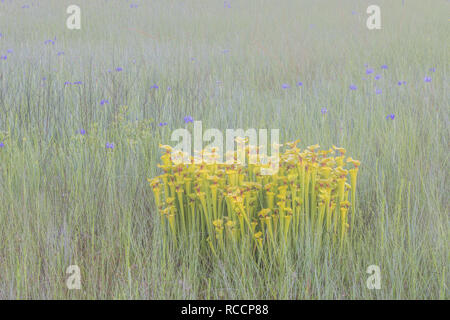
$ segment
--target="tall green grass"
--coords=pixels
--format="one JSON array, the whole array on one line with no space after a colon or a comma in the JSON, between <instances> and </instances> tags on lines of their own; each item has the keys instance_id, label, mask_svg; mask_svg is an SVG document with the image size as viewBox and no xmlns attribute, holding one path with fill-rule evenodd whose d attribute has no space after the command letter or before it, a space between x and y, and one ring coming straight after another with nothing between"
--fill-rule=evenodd
<instances>
[{"instance_id":1,"label":"tall green grass","mask_svg":"<svg viewBox=\"0 0 450 320\"><path fill-rule=\"evenodd\" d=\"M223 1L140 1L138 9L131 9L127 1L77 1L82 11L82 30L73 32L65 28L65 10L71 1L43 1L24 10L17 1L0 3L0 52L9 56L0 62L0 140L4 145L0 152L0 298L125 299L220 298L239 299L448 299L449 224L448 107L448 18L445 14L446 2L381 1L382 30L368 31L365 11L370 1L342 1L233 1L230 8L224 8ZM211 265L201 259L196 242L165 255L159 221L147 178L158 175L159 143L170 144L170 134L175 128L191 126L182 121L187 114L203 122L204 128L280 128L282 142L300 138L302 147L317 143L323 148L340 145L363 164L358 174L357 217L351 251L339 258L326 246L319 254L303 242L280 264L260 270L254 262L231 255ZM80 266L82 290L67 290L65 269L72 264ZM381 266L381 290L366 289L367 267L374 264ZM378 81L365 73L365 63L383 76ZM81 85L64 86L65 81L82 81ZM107 142L114 142L114 150L104 148ZM433 77L431 83L423 82L426 75ZM55 44L43 44L56 36ZM394 120L386 119L387 114L395 114ZM376 96L375 88L382 89L382 94ZM283 82L290 85L290 89L282 89ZM358 90L348 90L353 83ZM99 105L106 98L110 104Z\"/></svg>"}]
</instances>

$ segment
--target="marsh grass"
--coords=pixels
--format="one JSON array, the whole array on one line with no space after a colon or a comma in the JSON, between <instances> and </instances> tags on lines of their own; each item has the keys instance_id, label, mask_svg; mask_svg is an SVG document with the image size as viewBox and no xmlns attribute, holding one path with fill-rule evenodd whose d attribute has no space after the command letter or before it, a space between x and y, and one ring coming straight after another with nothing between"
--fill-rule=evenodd
<instances>
[{"instance_id":1,"label":"marsh grass","mask_svg":"<svg viewBox=\"0 0 450 320\"><path fill-rule=\"evenodd\" d=\"M449 225L448 216L448 123L448 20L445 2L408 1L402 7L401 2L379 1L382 9L382 31L368 31L365 26L367 2L267 1L234 1L231 8L223 8L223 1L157 1L139 3L139 10L129 8L129 2L78 1L82 11L82 31L69 31L65 27L67 1L40 1L38 6L22 9L18 1L0 3L0 51L9 58L0 61L0 141L5 144L0 150L0 298L125 299L219 298L262 299L401 299L448 298ZM159 143L169 144L172 129L190 126L182 121L189 114L209 128L280 128L282 141L301 139L302 147L318 143L324 148L344 145L350 155L364 163L358 175L357 216L351 251L339 257L325 246L319 255L307 242L298 242L296 250L281 263L258 269L253 262L232 254L213 264L203 262L194 241L170 252L163 252L162 235L148 178L158 175ZM82 271L82 290L67 290L65 269L75 263ZM366 268L373 263L381 267L382 290L368 290ZM379 80L365 74L365 62L383 77ZM66 80L83 84L63 86ZM55 45L43 43L56 36ZM431 83L423 82L426 75L433 77ZM109 99L109 104L100 105L101 99ZM282 83L289 83L290 89L282 89ZM387 114L395 114L395 119L386 119ZM104 147L113 141L114 149ZM358 90L348 90L353 83Z\"/></svg>"}]
</instances>

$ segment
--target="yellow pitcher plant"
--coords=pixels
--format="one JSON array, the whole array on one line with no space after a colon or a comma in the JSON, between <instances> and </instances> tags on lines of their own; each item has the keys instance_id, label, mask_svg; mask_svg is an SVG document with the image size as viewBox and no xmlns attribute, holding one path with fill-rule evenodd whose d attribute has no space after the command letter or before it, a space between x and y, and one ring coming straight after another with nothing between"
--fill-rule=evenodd
<instances>
[{"instance_id":1,"label":"yellow pitcher plant","mask_svg":"<svg viewBox=\"0 0 450 320\"><path fill-rule=\"evenodd\" d=\"M176 246L184 242L195 241L204 244L216 255L232 250L243 250L249 248L260 255L272 256L303 239L308 232L320 238L327 237L338 247L342 249L348 236L348 232L355 219L356 183L360 161L345 157L346 149L333 146L330 150L319 150L319 145L310 146L303 150L297 147L298 141L286 143L284 152L280 153L279 170L272 175L261 175L261 169L267 168L267 164L263 164L257 153L259 148L252 146L245 147L247 165L238 163L219 163L216 149L200 152L203 158L191 157L187 165L174 160L171 146L159 145L163 150L161 169L163 174L149 180L161 219L165 240L172 242ZM245 143L247 140L240 138L237 143ZM351 207L351 216L347 214Z\"/></svg>"}]
</instances>

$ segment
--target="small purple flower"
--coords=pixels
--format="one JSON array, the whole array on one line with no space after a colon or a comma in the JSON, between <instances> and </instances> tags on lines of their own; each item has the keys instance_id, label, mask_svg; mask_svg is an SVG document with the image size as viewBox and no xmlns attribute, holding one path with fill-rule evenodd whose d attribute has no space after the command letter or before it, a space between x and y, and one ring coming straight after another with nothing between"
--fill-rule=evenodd
<instances>
[{"instance_id":1,"label":"small purple flower","mask_svg":"<svg viewBox=\"0 0 450 320\"><path fill-rule=\"evenodd\" d=\"M57 56L65 55L63 54L65 53L61 51L57 53Z\"/></svg>"},{"instance_id":2,"label":"small purple flower","mask_svg":"<svg viewBox=\"0 0 450 320\"><path fill-rule=\"evenodd\" d=\"M402 81L398 81L397 85L398 83L398 86L400 86L402 85Z\"/></svg>"},{"instance_id":3,"label":"small purple flower","mask_svg":"<svg viewBox=\"0 0 450 320\"><path fill-rule=\"evenodd\" d=\"M425 82L431 82L431 77L426 76L424 79Z\"/></svg>"},{"instance_id":4,"label":"small purple flower","mask_svg":"<svg viewBox=\"0 0 450 320\"><path fill-rule=\"evenodd\" d=\"M85 135L86 133L87 132L83 129L80 129L79 132L81 135Z\"/></svg>"},{"instance_id":5,"label":"small purple flower","mask_svg":"<svg viewBox=\"0 0 450 320\"><path fill-rule=\"evenodd\" d=\"M13 53L13 50L12 49L8 49L7 52L8 53Z\"/></svg>"},{"instance_id":6,"label":"small purple flower","mask_svg":"<svg viewBox=\"0 0 450 320\"><path fill-rule=\"evenodd\" d=\"M382 93L382 89L376 89L375 93L378 95Z\"/></svg>"},{"instance_id":7,"label":"small purple flower","mask_svg":"<svg viewBox=\"0 0 450 320\"><path fill-rule=\"evenodd\" d=\"M67 81L63 84L66 86L67 85L71 85L72 83L68 81Z\"/></svg>"},{"instance_id":8,"label":"small purple flower","mask_svg":"<svg viewBox=\"0 0 450 320\"><path fill-rule=\"evenodd\" d=\"M386 116L386 119L389 119L394 120L395 116L394 114L390 114Z\"/></svg>"},{"instance_id":9,"label":"small purple flower","mask_svg":"<svg viewBox=\"0 0 450 320\"><path fill-rule=\"evenodd\" d=\"M388 66L387 65L383 65L382 64L381 69L386 69L384 70L388 69Z\"/></svg>"},{"instance_id":10,"label":"small purple flower","mask_svg":"<svg viewBox=\"0 0 450 320\"><path fill-rule=\"evenodd\" d=\"M351 89L349 90L356 90L357 88L357 86L353 84L352 85L351 84L349 88Z\"/></svg>"},{"instance_id":11,"label":"small purple flower","mask_svg":"<svg viewBox=\"0 0 450 320\"><path fill-rule=\"evenodd\" d=\"M282 84L282 88L285 89L287 89L291 87L287 84Z\"/></svg>"},{"instance_id":12,"label":"small purple flower","mask_svg":"<svg viewBox=\"0 0 450 320\"><path fill-rule=\"evenodd\" d=\"M81 85L82 83L82 81L77 81L72 83L75 85Z\"/></svg>"},{"instance_id":13,"label":"small purple flower","mask_svg":"<svg viewBox=\"0 0 450 320\"><path fill-rule=\"evenodd\" d=\"M366 74L368 75L373 73L375 71L373 69L369 68L367 69L366 70Z\"/></svg>"},{"instance_id":14,"label":"small purple flower","mask_svg":"<svg viewBox=\"0 0 450 320\"><path fill-rule=\"evenodd\" d=\"M130 8L136 8L139 6L136 4L130 4Z\"/></svg>"},{"instance_id":15,"label":"small purple flower","mask_svg":"<svg viewBox=\"0 0 450 320\"><path fill-rule=\"evenodd\" d=\"M168 123L166 122L160 122L159 125L161 127L168 125Z\"/></svg>"},{"instance_id":16,"label":"small purple flower","mask_svg":"<svg viewBox=\"0 0 450 320\"><path fill-rule=\"evenodd\" d=\"M379 75L378 73L374 78L375 80L379 80L381 77L380 73Z\"/></svg>"},{"instance_id":17,"label":"small purple flower","mask_svg":"<svg viewBox=\"0 0 450 320\"><path fill-rule=\"evenodd\" d=\"M109 149L114 149L114 143L106 143L106 148Z\"/></svg>"},{"instance_id":18,"label":"small purple flower","mask_svg":"<svg viewBox=\"0 0 450 320\"><path fill-rule=\"evenodd\" d=\"M1 141L0 144L0 148L4 148L5 146L4 142Z\"/></svg>"},{"instance_id":19,"label":"small purple flower","mask_svg":"<svg viewBox=\"0 0 450 320\"><path fill-rule=\"evenodd\" d=\"M326 109L328 108L324 107L321 109L321 112L324 116L326 114L328 110Z\"/></svg>"},{"instance_id":20,"label":"small purple flower","mask_svg":"<svg viewBox=\"0 0 450 320\"><path fill-rule=\"evenodd\" d=\"M124 70L123 69L122 67L118 67L116 69L115 68L116 72L120 72Z\"/></svg>"},{"instance_id":21,"label":"small purple flower","mask_svg":"<svg viewBox=\"0 0 450 320\"><path fill-rule=\"evenodd\" d=\"M54 41L50 39L51 40L48 40L44 41L44 44L50 44L54 45L55 43L55 41Z\"/></svg>"},{"instance_id":22,"label":"small purple flower","mask_svg":"<svg viewBox=\"0 0 450 320\"><path fill-rule=\"evenodd\" d=\"M2 60L7 60L7 56L6 55L2 55L0 58Z\"/></svg>"},{"instance_id":23,"label":"small purple flower","mask_svg":"<svg viewBox=\"0 0 450 320\"><path fill-rule=\"evenodd\" d=\"M297 85L298 86L303 86L303 83L302 82L298 82Z\"/></svg>"},{"instance_id":24,"label":"small purple flower","mask_svg":"<svg viewBox=\"0 0 450 320\"><path fill-rule=\"evenodd\" d=\"M184 118L184 122L187 123L193 123L193 119L192 116L187 116L185 117Z\"/></svg>"},{"instance_id":25,"label":"small purple flower","mask_svg":"<svg viewBox=\"0 0 450 320\"><path fill-rule=\"evenodd\" d=\"M431 72L435 72L436 70L436 68L434 67L432 68L430 68L429 71Z\"/></svg>"},{"instance_id":26,"label":"small purple flower","mask_svg":"<svg viewBox=\"0 0 450 320\"><path fill-rule=\"evenodd\" d=\"M158 89L159 88L158 85L155 84L150 87L152 89Z\"/></svg>"},{"instance_id":27,"label":"small purple flower","mask_svg":"<svg viewBox=\"0 0 450 320\"><path fill-rule=\"evenodd\" d=\"M105 99L104 99L100 101L100 103L102 106L106 104L109 104L109 101Z\"/></svg>"},{"instance_id":28,"label":"small purple flower","mask_svg":"<svg viewBox=\"0 0 450 320\"><path fill-rule=\"evenodd\" d=\"M170 87L171 86L167 87L167 91L171 91L173 89Z\"/></svg>"}]
</instances>

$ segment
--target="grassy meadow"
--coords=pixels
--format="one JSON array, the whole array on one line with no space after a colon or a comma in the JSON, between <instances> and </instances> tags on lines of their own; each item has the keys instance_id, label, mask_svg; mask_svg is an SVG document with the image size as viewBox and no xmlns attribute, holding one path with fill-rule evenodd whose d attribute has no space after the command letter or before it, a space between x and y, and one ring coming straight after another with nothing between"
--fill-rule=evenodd
<instances>
[{"instance_id":1,"label":"grassy meadow","mask_svg":"<svg viewBox=\"0 0 450 320\"><path fill-rule=\"evenodd\" d=\"M5 0L0 8L0 299L449 299L449 245L449 38L448 1L395 0L373 1L302 1L136 0L21 1ZM231 254L210 262L190 240L170 252L165 252L155 199L147 179L160 174L160 143L174 145L169 136L176 128L191 128L185 117L203 121L203 128L280 129L280 143L300 139L301 148L318 143L324 150L334 145L346 148L348 155L360 161L355 218L351 240L345 253L337 255L330 246L315 251L306 241L300 241L284 260L261 268L253 259ZM81 7L81 30L68 30L66 7L74 3ZM366 8L372 4L380 5L382 30L368 30ZM81 271L81 290L68 290L66 267L77 264ZM366 268L377 264L381 270L381 290L368 290Z\"/></svg>"}]
</instances>

